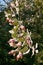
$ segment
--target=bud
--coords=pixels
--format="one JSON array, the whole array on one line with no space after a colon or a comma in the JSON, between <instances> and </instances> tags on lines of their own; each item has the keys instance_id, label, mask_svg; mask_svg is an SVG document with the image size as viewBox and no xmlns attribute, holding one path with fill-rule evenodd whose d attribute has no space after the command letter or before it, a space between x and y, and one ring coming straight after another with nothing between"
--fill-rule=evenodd
<instances>
[{"instance_id":1,"label":"bud","mask_svg":"<svg viewBox=\"0 0 43 65\"><path fill-rule=\"evenodd\" d=\"M17 37L21 37L25 34L21 33L17 35L19 36Z\"/></svg>"},{"instance_id":2,"label":"bud","mask_svg":"<svg viewBox=\"0 0 43 65\"><path fill-rule=\"evenodd\" d=\"M13 16L11 17L15 17L15 13L11 15Z\"/></svg>"},{"instance_id":3,"label":"bud","mask_svg":"<svg viewBox=\"0 0 43 65\"><path fill-rule=\"evenodd\" d=\"M16 13L19 14L19 8L16 7Z\"/></svg>"},{"instance_id":4,"label":"bud","mask_svg":"<svg viewBox=\"0 0 43 65\"><path fill-rule=\"evenodd\" d=\"M35 50L36 53L38 53L38 50Z\"/></svg>"},{"instance_id":5,"label":"bud","mask_svg":"<svg viewBox=\"0 0 43 65\"><path fill-rule=\"evenodd\" d=\"M10 43L14 43L15 41L15 39L11 39L7 42Z\"/></svg>"},{"instance_id":6,"label":"bud","mask_svg":"<svg viewBox=\"0 0 43 65\"><path fill-rule=\"evenodd\" d=\"M21 30L25 30L25 28L22 24L20 27Z\"/></svg>"},{"instance_id":7,"label":"bud","mask_svg":"<svg viewBox=\"0 0 43 65\"><path fill-rule=\"evenodd\" d=\"M12 50L7 53L10 54L14 56L16 55L16 54L15 50Z\"/></svg>"},{"instance_id":8,"label":"bud","mask_svg":"<svg viewBox=\"0 0 43 65\"><path fill-rule=\"evenodd\" d=\"M10 39L8 42L11 47L14 47L15 45L15 40L14 39Z\"/></svg>"},{"instance_id":9,"label":"bud","mask_svg":"<svg viewBox=\"0 0 43 65\"><path fill-rule=\"evenodd\" d=\"M13 47L16 45L13 43L9 43L10 46Z\"/></svg>"},{"instance_id":10,"label":"bud","mask_svg":"<svg viewBox=\"0 0 43 65\"><path fill-rule=\"evenodd\" d=\"M34 46L33 45L32 50L32 57L35 53L34 54L35 50Z\"/></svg>"},{"instance_id":11,"label":"bud","mask_svg":"<svg viewBox=\"0 0 43 65\"><path fill-rule=\"evenodd\" d=\"M12 6L10 7L15 8L15 4L13 2L9 4Z\"/></svg>"},{"instance_id":12,"label":"bud","mask_svg":"<svg viewBox=\"0 0 43 65\"><path fill-rule=\"evenodd\" d=\"M22 45L21 41L20 43L19 41L16 45L17 47L21 47Z\"/></svg>"},{"instance_id":13,"label":"bud","mask_svg":"<svg viewBox=\"0 0 43 65\"><path fill-rule=\"evenodd\" d=\"M16 58L18 62L19 59L22 59L23 56L21 52L20 51Z\"/></svg>"},{"instance_id":14,"label":"bud","mask_svg":"<svg viewBox=\"0 0 43 65\"><path fill-rule=\"evenodd\" d=\"M9 23L13 22L11 21L13 20L9 19Z\"/></svg>"},{"instance_id":15,"label":"bud","mask_svg":"<svg viewBox=\"0 0 43 65\"><path fill-rule=\"evenodd\" d=\"M19 7L19 4L17 0L16 1L15 3L17 7L18 5Z\"/></svg>"},{"instance_id":16,"label":"bud","mask_svg":"<svg viewBox=\"0 0 43 65\"><path fill-rule=\"evenodd\" d=\"M7 16L6 21L10 22L9 21L9 18Z\"/></svg>"},{"instance_id":17,"label":"bud","mask_svg":"<svg viewBox=\"0 0 43 65\"><path fill-rule=\"evenodd\" d=\"M38 48L38 44L37 42L35 48Z\"/></svg>"},{"instance_id":18,"label":"bud","mask_svg":"<svg viewBox=\"0 0 43 65\"><path fill-rule=\"evenodd\" d=\"M9 33L14 34L14 31L12 30L10 30Z\"/></svg>"}]
</instances>

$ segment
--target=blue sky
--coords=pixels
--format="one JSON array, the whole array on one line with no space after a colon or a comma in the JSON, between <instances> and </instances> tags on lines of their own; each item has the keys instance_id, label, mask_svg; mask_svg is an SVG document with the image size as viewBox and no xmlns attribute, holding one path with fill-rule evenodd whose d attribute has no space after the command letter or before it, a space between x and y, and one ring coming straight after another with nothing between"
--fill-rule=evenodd
<instances>
[{"instance_id":1,"label":"blue sky","mask_svg":"<svg viewBox=\"0 0 43 65\"><path fill-rule=\"evenodd\" d=\"M4 6L0 6L0 11L4 9L7 5L3 0L0 0L0 5L6 5ZM13 0L4 0L8 3Z\"/></svg>"},{"instance_id":2,"label":"blue sky","mask_svg":"<svg viewBox=\"0 0 43 65\"><path fill-rule=\"evenodd\" d=\"M0 4L5 5L7 4L2 0L0 0Z\"/></svg>"},{"instance_id":3,"label":"blue sky","mask_svg":"<svg viewBox=\"0 0 43 65\"><path fill-rule=\"evenodd\" d=\"M0 0L0 4L2 4L6 5L6 3L2 0ZM13 0L4 0L9 3L9 2Z\"/></svg>"}]
</instances>

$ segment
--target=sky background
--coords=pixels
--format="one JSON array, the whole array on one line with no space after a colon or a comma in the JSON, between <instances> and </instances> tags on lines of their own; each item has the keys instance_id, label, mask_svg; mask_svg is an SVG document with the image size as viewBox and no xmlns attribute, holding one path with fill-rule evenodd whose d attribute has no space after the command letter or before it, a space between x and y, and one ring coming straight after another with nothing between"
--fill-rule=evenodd
<instances>
[{"instance_id":1,"label":"sky background","mask_svg":"<svg viewBox=\"0 0 43 65\"><path fill-rule=\"evenodd\" d=\"M2 0L0 0L0 5L4 5L5 6L0 6L0 13L5 7L6 9L7 4ZM12 1L13 0L4 0L8 3Z\"/></svg>"},{"instance_id":2,"label":"sky background","mask_svg":"<svg viewBox=\"0 0 43 65\"><path fill-rule=\"evenodd\" d=\"M2 4L6 5L6 2L5 4L4 0L0 0L0 4ZM5 0L5 1L9 3L9 2L13 0Z\"/></svg>"}]
</instances>

